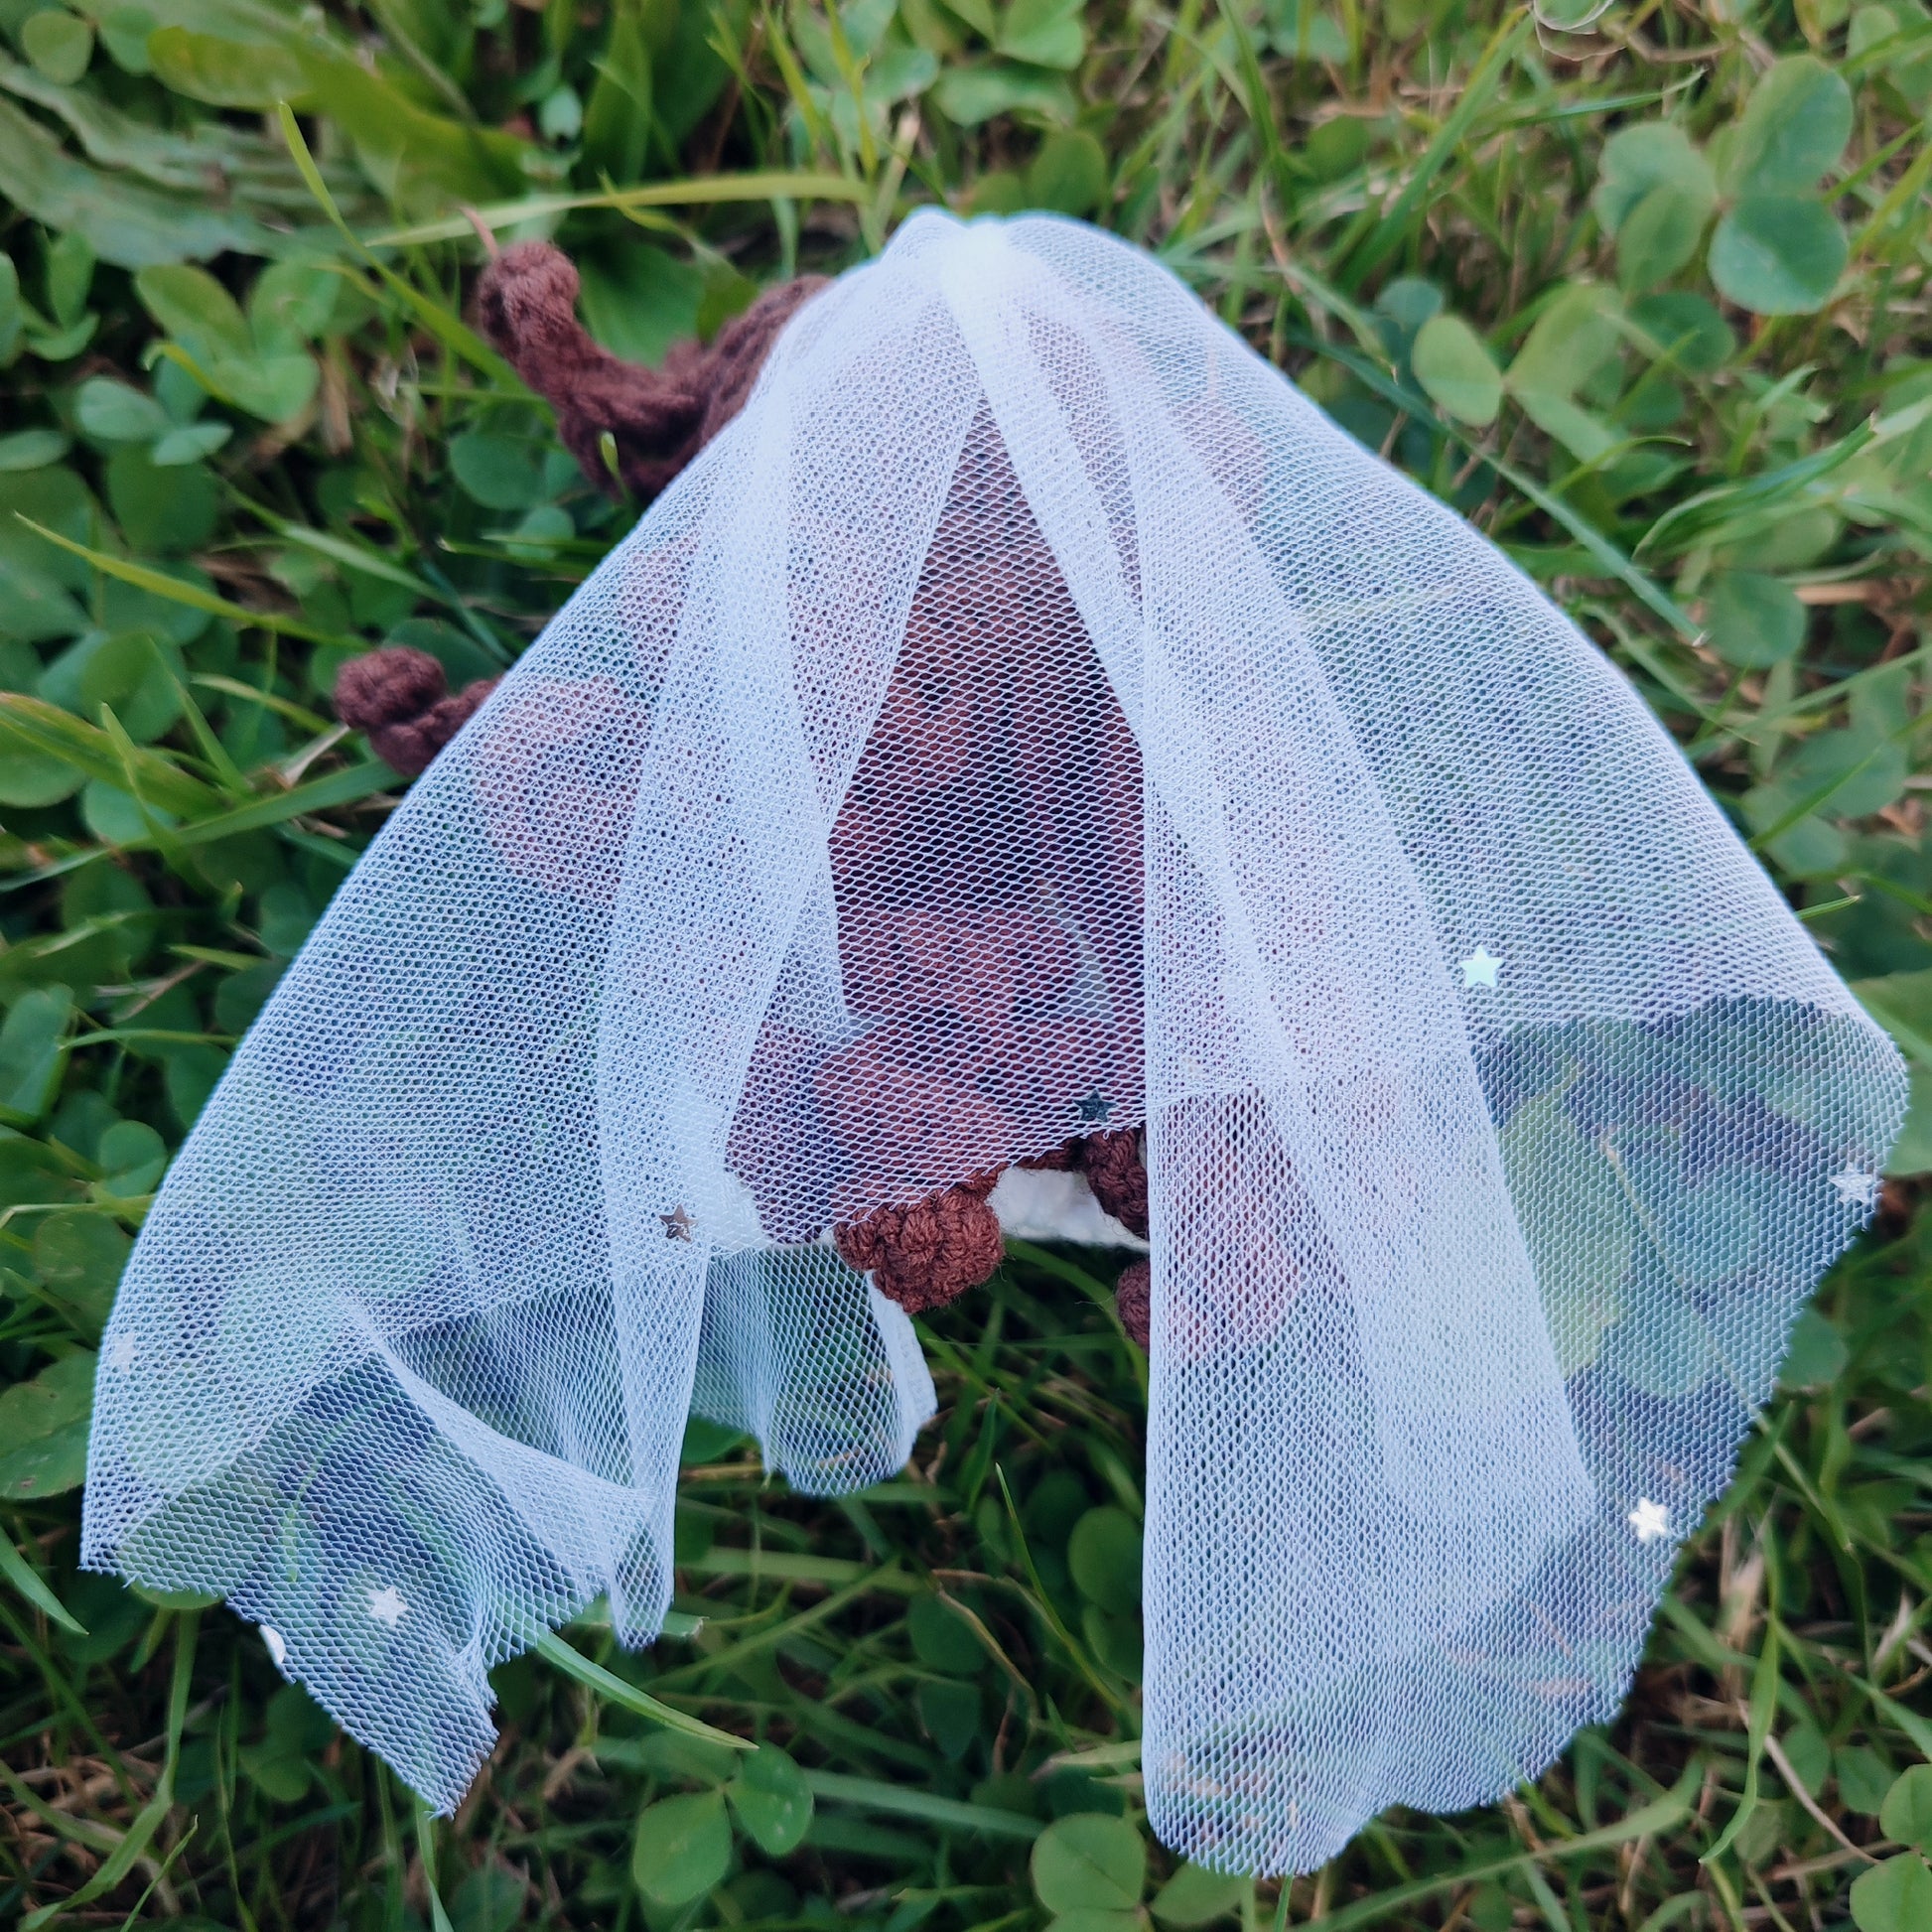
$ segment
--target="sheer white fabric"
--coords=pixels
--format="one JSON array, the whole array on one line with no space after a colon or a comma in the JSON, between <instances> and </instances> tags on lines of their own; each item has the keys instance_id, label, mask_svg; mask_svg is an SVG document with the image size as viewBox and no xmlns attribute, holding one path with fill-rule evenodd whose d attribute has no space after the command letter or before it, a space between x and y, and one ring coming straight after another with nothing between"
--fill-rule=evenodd
<instances>
[{"instance_id":1,"label":"sheer white fabric","mask_svg":"<svg viewBox=\"0 0 1932 1932\"><path fill-rule=\"evenodd\" d=\"M280 1634L286 1669L441 1809L455 1805L493 1740L485 1669L601 1593L625 1641L648 1642L668 1600L676 1456L688 1409L749 1429L798 1488L832 1494L897 1469L934 1401L909 1322L822 1240L830 1223L1048 1149L1084 1127L1146 1124L1154 1253L1144 1769L1151 1820L1166 1843L1217 1867L1310 1868L1387 1803L1457 1808L1501 1794L1619 1702L1680 1539L1721 1488L1803 1297L1863 1221L1903 1101L1902 1071L1624 681L1496 550L1339 432L1144 254L1073 222L923 215L799 313L745 409L586 585L390 819L237 1053L143 1230L103 1349L86 1513L86 1560L163 1586L210 1587Z\"/></svg>"}]
</instances>

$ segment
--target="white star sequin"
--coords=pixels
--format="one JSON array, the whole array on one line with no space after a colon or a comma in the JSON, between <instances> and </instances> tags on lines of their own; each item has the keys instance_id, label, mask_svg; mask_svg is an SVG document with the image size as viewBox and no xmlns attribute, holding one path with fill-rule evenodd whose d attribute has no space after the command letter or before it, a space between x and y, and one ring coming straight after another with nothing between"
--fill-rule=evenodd
<instances>
[{"instance_id":1,"label":"white star sequin","mask_svg":"<svg viewBox=\"0 0 1932 1932\"><path fill-rule=\"evenodd\" d=\"M1877 1175L1850 1169L1831 1176L1831 1183L1847 1203L1863 1207L1870 1207L1875 1203L1878 1181Z\"/></svg>"},{"instance_id":2,"label":"white star sequin","mask_svg":"<svg viewBox=\"0 0 1932 1932\"><path fill-rule=\"evenodd\" d=\"M107 1357L108 1366L114 1371L123 1373L132 1368L136 1358L135 1345L130 1335L122 1334L115 1338L108 1350Z\"/></svg>"},{"instance_id":3,"label":"white star sequin","mask_svg":"<svg viewBox=\"0 0 1932 1932\"><path fill-rule=\"evenodd\" d=\"M286 1671L286 1644L280 1633L271 1626L264 1624L258 1627L262 1641L277 1669Z\"/></svg>"},{"instance_id":4,"label":"white star sequin","mask_svg":"<svg viewBox=\"0 0 1932 1932\"><path fill-rule=\"evenodd\" d=\"M369 1591L369 1611L371 1616L391 1629L396 1629L407 1612L408 1606L397 1590L390 1585Z\"/></svg>"},{"instance_id":5,"label":"white star sequin","mask_svg":"<svg viewBox=\"0 0 1932 1932\"><path fill-rule=\"evenodd\" d=\"M1497 986L1497 976L1503 961L1489 953L1485 947L1478 947L1474 953L1458 962L1463 978L1464 989L1483 988L1494 990Z\"/></svg>"},{"instance_id":6,"label":"white star sequin","mask_svg":"<svg viewBox=\"0 0 1932 1932\"><path fill-rule=\"evenodd\" d=\"M1640 1544L1647 1544L1655 1540L1670 1536L1669 1512L1666 1507L1647 1498L1640 1498L1637 1506L1626 1519L1632 1527Z\"/></svg>"}]
</instances>

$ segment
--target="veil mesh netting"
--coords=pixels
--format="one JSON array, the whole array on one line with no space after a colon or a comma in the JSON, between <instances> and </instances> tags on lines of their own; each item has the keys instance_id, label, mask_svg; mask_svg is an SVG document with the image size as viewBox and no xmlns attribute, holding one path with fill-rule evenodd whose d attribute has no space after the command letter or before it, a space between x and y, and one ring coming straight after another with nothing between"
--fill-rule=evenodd
<instances>
[{"instance_id":1,"label":"veil mesh netting","mask_svg":"<svg viewBox=\"0 0 1932 1932\"><path fill-rule=\"evenodd\" d=\"M1804 1296L1864 1219L1904 1096L1901 1069L1626 683L1495 549L1344 436L1144 254L1061 219L961 223L929 211L803 309L775 345L750 404L588 582L387 823L241 1046L144 1227L102 1351L85 1558L161 1586L212 1588L279 1633L286 1669L440 1808L454 1806L493 1741L485 1669L602 1593L625 1642L649 1642L668 1602L676 1458L688 1410L746 1429L798 1489L840 1493L895 1472L934 1404L910 1322L825 1241L829 1224L1056 1147L1094 1117L1146 1127L1153 1257L1143 1766L1152 1825L1171 1847L1226 1869L1308 1869L1387 1803L1453 1809L1500 1795L1621 1699L1680 1539L1722 1487Z\"/></svg>"}]
</instances>

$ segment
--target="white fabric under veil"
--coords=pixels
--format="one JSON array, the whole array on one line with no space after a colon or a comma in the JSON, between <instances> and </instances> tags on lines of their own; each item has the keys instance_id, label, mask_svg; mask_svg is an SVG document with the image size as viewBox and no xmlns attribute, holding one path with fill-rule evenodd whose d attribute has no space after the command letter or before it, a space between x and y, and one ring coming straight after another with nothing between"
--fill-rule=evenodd
<instances>
[{"instance_id":1,"label":"white fabric under veil","mask_svg":"<svg viewBox=\"0 0 1932 1932\"><path fill-rule=\"evenodd\" d=\"M1492 547L1342 434L1143 253L1062 219L961 222L929 211L800 311L745 408L595 574L392 816L278 988L175 1165L139 1241L104 1342L86 1506L85 1561L161 1586L212 1588L279 1634L287 1671L441 1809L455 1805L492 1743L486 1669L602 1593L625 1642L649 1641L669 1598L676 1454L689 1409L746 1428L800 1490L844 1492L898 1469L934 1400L910 1323L821 1239L830 1223L1051 1148L1087 1124L1146 1125L1153 1254L1144 1771L1153 1827L1177 1852L1241 1871L1311 1868L1388 1803L1453 1809L1500 1795L1619 1703L1681 1539L1724 1484L1804 1296L1865 1218L1904 1097L1901 1069L1620 675Z\"/></svg>"}]
</instances>

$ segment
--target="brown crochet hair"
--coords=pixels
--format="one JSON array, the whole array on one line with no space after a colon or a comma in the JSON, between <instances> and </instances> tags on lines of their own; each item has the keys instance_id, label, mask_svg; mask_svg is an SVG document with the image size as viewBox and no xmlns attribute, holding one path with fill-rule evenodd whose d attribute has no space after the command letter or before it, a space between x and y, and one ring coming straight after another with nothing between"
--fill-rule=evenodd
<instances>
[{"instance_id":1,"label":"brown crochet hair","mask_svg":"<svg viewBox=\"0 0 1932 1932\"><path fill-rule=\"evenodd\" d=\"M478 283L474 312L486 339L553 409L560 438L592 484L615 495L621 485L647 497L659 492L743 408L769 347L792 315L825 281L803 276L766 292L719 331L711 345L678 344L656 370L625 363L595 342L576 317L579 273L563 253L547 241L513 245L489 261ZM420 774L493 689L496 679L480 680L451 695L441 665L425 651L392 645L349 661L337 676L336 701L342 722L366 732L377 755L407 777ZM608 433L615 447L618 475L613 477L602 441Z\"/></svg>"},{"instance_id":2,"label":"brown crochet hair","mask_svg":"<svg viewBox=\"0 0 1932 1932\"><path fill-rule=\"evenodd\" d=\"M475 681L459 693L449 694L443 666L426 651L403 646L387 646L346 661L338 672L335 688L336 710L344 723L367 733L375 754L400 773L411 777L422 772L496 685L493 678Z\"/></svg>"},{"instance_id":3,"label":"brown crochet hair","mask_svg":"<svg viewBox=\"0 0 1932 1932\"><path fill-rule=\"evenodd\" d=\"M550 243L535 240L507 248L486 266L476 292L476 312L483 334L530 387L552 405L561 439L592 483L615 494L617 483L605 460L601 438L612 436L621 483L642 496L658 493L742 409L770 346L795 312L825 284L823 277L803 276L768 291L721 329L709 346L690 342L674 345L657 371L624 363L593 340L575 315L581 280L572 262Z\"/></svg>"},{"instance_id":4,"label":"brown crochet hair","mask_svg":"<svg viewBox=\"0 0 1932 1932\"><path fill-rule=\"evenodd\" d=\"M487 340L554 412L560 438L592 484L616 495L621 484L645 497L660 491L742 410L772 343L824 278L803 276L766 292L706 345L678 344L656 371L623 362L594 341L576 317L579 277L569 259L548 242L525 242L505 250L486 266L476 291L475 313ZM1001 1227L988 1201L1001 1170L994 1169L910 1203L889 1205L836 1225L832 1234L840 1256L910 1312L941 1307L990 1278L1003 1256ZM348 661L337 675L336 702L342 722L366 732L375 753L405 776L421 773L494 688L495 679L481 680L452 695L438 660L419 650L391 645ZM1136 1129L1087 1134L1023 1165L1081 1173L1104 1208L1141 1239L1148 1233L1148 1177ZM1144 1348L1149 1342L1149 1265L1136 1259L1121 1273L1116 1302L1123 1325ZM617 477L607 461L606 435L615 447Z\"/></svg>"}]
</instances>

